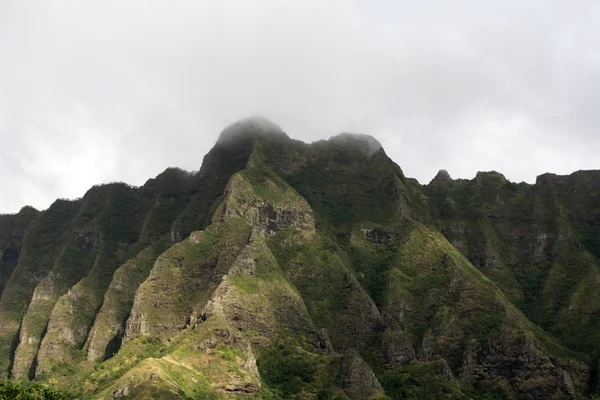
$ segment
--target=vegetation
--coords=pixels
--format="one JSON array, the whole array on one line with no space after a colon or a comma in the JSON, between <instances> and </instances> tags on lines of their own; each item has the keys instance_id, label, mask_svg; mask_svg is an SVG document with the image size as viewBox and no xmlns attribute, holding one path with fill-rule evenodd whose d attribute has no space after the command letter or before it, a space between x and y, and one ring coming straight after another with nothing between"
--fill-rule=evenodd
<instances>
[{"instance_id":1,"label":"vegetation","mask_svg":"<svg viewBox=\"0 0 600 400\"><path fill-rule=\"evenodd\" d=\"M15 268L4 288L0 302L0 376L8 377L16 349L21 320L26 311L34 290L39 280L47 275L67 238L70 222L77 212L81 203L58 200L47 211L42 213L32 222L23 236L22 243L22 248L18 264Z\"/></svg>"},{"instance_id":2,"label":"vegetation","mask_svg":"<svg viewBox=\"0 0 600 400\"><path fill-rule=\"evenodd\" d=\"M386 371L381 378L381 382L386 393L390 398L395 399L419 400L422 399L469 399L462 392L456 381L438 376L443 368L443 361L434 361L436 362L424 363L415 362L396 370Z\"/></svg>"},{"instance_id":3,"label":"vegetation","mask_svg":"<svg viewBox=\"0 0 600 400\"><path fill-rule=\"evenodd\" d=\"M23 400L65 400L71 398L65 393L59 392L41 384L7 381L2 381L0 384L0 399Z\"/></svg>"},{"instance_id":4,"label":"vegetation","mask_svg":"<svg viewBox=\"0 0 600 400\"><path fill-rule=\"evenodd\" d=\"M35 384L10 381L0 384L0 398L69 398L49 388L66 389L77 398L110 399L117 394L134 398L213 399L245 397L262 399L433 398L477 399L560 398L572 392L583 397L598 390L597 366L590 375L590 365L598 360L600 348L600 216L598 175L588 171L567 177L541 176L536 185L510 183L498 172L480 173L472 180L439 179L426 186L406 177L371 137L344 135L307 145L290 139L275 127L240 123L227 130L207 156L199 172L190 173L171 168L137 188L118 183L94 187L79 201L58 201L42 213L26 207L18 214L0 217L0 366L5 376L37 378Z\"/></svg>"},{"instance_id":5,"label":"vegetation","mask_svg":"<svg viewBox=\"0 0 600 400\"><path fill-rule=\"evenodd\" d=\"M404 189L402 184L403 176L399 168L395 168L382 150L371 154L362 151L363 143L350 141L341 144L333 140L327 142L317 142L313 146L302 148L301 157L306 161L292 172L281 174L284 179L306 199L314 211L323 231L337 235L348 235L353 225L360 222L367 221L378 223L388 222L398 216L402 207L401 195Z\"/></svg>"},{"instance_id":6,"label":"vegetation","mask_svg":"<svg viewBox=\"0 0 600 400\"><path fill-rule=\"evenodd\" d=\"M302 392L305 386L311 385L314 381L317 370L314 360L301 351L295 350L289 345L280 344L269 350L264 352L258 362L259 371L263 380L273 390L283 398L289 398Z\"/></svg>"},{"instance_id":7,"label":"vegetation","mask_svg":"<svg viewBox=\"0 0 600 400\"><path fill-rule=\"evenodd\" d=\"M430 185L424 188L431 210L431 220L438 225L450 242L460 244L460 249L471 262L495 282L524 313L530 319L558 338L566 346L580 352L587 352L597 356L600 350L598 333L600 305L597 291L591 288L600 278L600 261L594 244L600 236L599 215L600 188L594 178L594 171L582 171L565 178L548 174L541 176L535 186L508 182L498 173L479 173L473 181L459 180L444 184ZM447 211L447 204L452 204L452 216Z\"/></svg>"}]
</instances>

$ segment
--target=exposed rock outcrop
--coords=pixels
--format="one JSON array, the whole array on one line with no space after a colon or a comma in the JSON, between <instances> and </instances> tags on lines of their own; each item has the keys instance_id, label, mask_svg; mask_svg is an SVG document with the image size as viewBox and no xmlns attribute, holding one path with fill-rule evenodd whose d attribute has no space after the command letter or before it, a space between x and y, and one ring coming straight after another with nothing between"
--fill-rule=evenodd
<instances>
[{"instance_id":1,"label":"exposed rock outcrop","mask_svg":"<svg viewBox=\"0 0 600 400\"><path fill-rule=\"evenodd\" d=\"M121 266L115 273L103 301L102 307L99 311L89 335L85 347L89 361L101 361L110 357L119 350L125 333L125 325L133 303L136 291L143 281L147 278L154 263L159 254L166 246L157 245L146 249L141 252L134 258Z\"/></svg>"},{"instance_id":2,"label":"exposed rock outcrop","mask_svg":"<svg viewBox=\"0 0 600 400\"><path fill-rule=\"evenodd\" d=\"M391 243L395 239L395 234L392 229L384 228L374 228L372 229L365 229L363 230L367 239L371 242L378 245Z\"/></svg>"},{"instance_id":3,"label":"exposed rock outcrop","mask_svg":"<svg viewBox=\"0 0 600 400\"><path fill-rule=\"evenodd\" d=\"M4 287L0 301L0 376L8 377L11 373L10 366L19 337L19 333L23 317L26 313L36 288L52 269L64 246L68 240L70 224L80 210L81 201L73 201L57 200L49 208L32 221L22 239L21 250L18 262ZM32 330L28 330L24 336L27 344L30 337L35 337ZM43 323L39 330L40 334L44 329Z\"/></svg>"},{"instance_id":4,"label":"exposed rock outcrop","mask_svg":"<svg viewBox=\"0 0 600 400\"><path fill-rule=\"evenodd\" d=\"M518 391L534 399L563 398L574 398L576 394L586 390L587 381L582 381L581 377L589 376L589 368L581 363L567 366L579 379L575 382L572 376L563 368L559 360L549 356L541 349L535 339L529 335L519 337L507 337L481 345L472 342L463 356L462 377L472 380L504 379Z\"/></svg>"},{"instance_id":5,"label":"exposed rock outcrop","mask_svg":"<svg viewBox=\"0 0 600 400\"><path fill-rule=\"evenodd\" d=\"M197 240L187 239L173 246L157 259L146 281L137 289L131 313L126 326L125 342L138 335L167 339L169 335L182 330L198 317L197 313L203 308L239 253L247 244L251 231L249 226L238 218L233 218L226 223L211 225Z\"/></svg>"},{"instance_id":6,"label":"exposed rock outcrop","mask_svg":"<svg viewBox=\"0 0 600 400\"><path fill-rule=\"evenodd\" d=\"M415 352L407 336L404 332L394 330L389 328L384 332L383 339L383 356L388 366L392 368L404 365L409 363L415 359Z\"/></svg>"},{"instance_id":7,"label":"exposed rock outcrop","mask_svg":"<svg viewBox=\"0 0 600 400\"><path fill-rule=\"evenodd\" d=\"M383 388L370 368L361 357L357 351L353 349L348 349L344 354L341 360L341 363L337 378L337 383L350 398L368 397L379 392L383 392Z\"/></svg>"},{"instance_id":8,"label":"exposed rock outcrop","mask_svg":"<svg viewBox=\"0 0 600 400\"><path fill-rule=\"evenodd\" d=\"M317 343L316 345L317 349L325 354L330 354L334 353L334 349L328 334L325 328L323 328L317 332Z\"/></svg>"},{"instance_id":9,"label":"exposed rock outcrop","mask_svg":"<svg viewBox=\"0 0 600 400\"><path fill-rule=\"evenodd\" d=\"M231 179L225 191L225 199L213 217L213 222L220 221L225 221L233 216L241 217L245 220L255 229L262 233L271 235L288 227L293 226L309 231L314 230L314 218L309 205L292 189L288 186L278 187L281 183L274 182L279 178L259 175L257 182L251 182L241 174L236 174ZM267 192L265 196L258 197L254 185ZM269 191L274 193L271 197Z\"/></svg>"}]
</instances>

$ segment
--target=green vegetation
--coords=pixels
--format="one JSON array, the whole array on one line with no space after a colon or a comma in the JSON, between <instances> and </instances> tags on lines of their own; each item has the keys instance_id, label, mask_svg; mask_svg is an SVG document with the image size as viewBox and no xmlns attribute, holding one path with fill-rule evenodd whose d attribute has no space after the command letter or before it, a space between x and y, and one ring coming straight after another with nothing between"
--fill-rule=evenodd
<instances>
[{"instance_id":1,"label":"green vegetation","mask_svg":"<svg viewBox=\"0 0 600 400\"><path fill-rule=\"evenodd\" d=\"M370 221L378 223L388 222L399 215L403 206L404 178L400 169L392 163L383 151L379 150L372 154L364 153L363 146L366 145L359 140L338 141L332 139L301 148L300 155L305 161L302 165L290 172L279 174L306 199L314 211L321 229L329 233L346 235L350 232L352 225L364 221Z\"/></svg>"},{"instance_id":2,"label":"green vegetation","mask_svg":"<svg viewBox=\"0 0 600 400\"><path fill-rule=\"evenodd\" d=\"M600 310L599 293L591 287L600 279L600 261L594 244L600 235L599 216L600 187L594 171L575 173L568 177L559 177L548 174L541 176L535 186L508 182L498 173L479 173L473 181L461 180L424 187L431 209L431 219L452 243L457 243L459 248L469 260L496 283L503 291L528 317L560 340L562 344L576 351L597 356L600 352L598 331ZM453 205L453 212L451 216L445 211L448 203Z\"/></svg>"},{"instance_id":3,"label":"green vegetation","mask_svg":"<svg viewBox=\"0 0 600 400\"><path fill-rule=\"evenodd\" d=\"M305 386L311 385L315 380L315 376L317 369L314 360L307 354L288 345L280 344L272 349L264 352L259 359L258 364L259 370L262 378L269 387L284 398L289 398L302 392Z\"/></svg>"},{"instance_id":4,"label":"green vegetation","mask_svg":"<svg viewBox=\"0 0 600 400\"><path fill-rule=\"evenodd\" d=\"M204 229L210 224L212 215L221 201L226 186L231 176L245 168L249 160L254 147L254 139L243 137L238 140L224 144L218 142L204 158L201 169L193 179L193 186L189 193L190 199L189 203L177 217L173 223L171 229L177 241L183 239L194 231Z\"/></svg>"},{"instance_id":5,"label":"green vegetation","mask_svg":"<svg viewBox=\"0 0 600 400\"><path fill-rule=\"evenodd\" d=\"M170 243L165 237L142 251L135 257L129 260L115 271L111 284L106 292L102 306L95 319L94 324L88 338L88 358L95 361L110 358L119 350L124 334L125 324L133 306L135 293L139 287L148 276L158 256L169 247Z\"/></svg>"},{"instance_id":6,"label":"green vegetation","mask_svg":"<svg viewBox=\"0 0 600 400\"><path fill-rule=\"evenodd\" d=\"M0 293L2 293L7 282L18 263L21 251L23 235L33 220L38 216L39 212L31 207L24 207L16 214L0 215L0 251L3 253L0 256Z\"/></svg>"},{"instance_id":7,"label":"green vegetation","mask_svg":"<svg viewBox=\"0 0 600 400\"><path fill-rule=\"evenodd\" d=\"M348 261L354 270L360 283L367 291L378 307L383 306L385 294L387 289L387 272L396 256L398 247L402 241L408 229L408 226L396 226L392 229L387 228L392 236L390 242L379 244L372 243L367 239L365 230L370 229L377 229L378 227L372 226L368 228L356 229L352 232L352 240L347 243L342 242L341 246L345 251L348 256ZM407 225L412 225L408 220Z\"/></svg>"},{"instance_id":8,"label":"green vegetation","mask_svg":"<svg viewBox=\"0 0 600 400\"><path fill-rule=\"evenodd\" d=\"M404 367L394 370L386 371L381 378L381 383L386 393L390 398L395 399L419 400L422 399L469 399L461 391L457 382L447 377L441 376L444 372L444 361L435 361L427 363L414 362Z\"/></svg>"},{"instance_id":9,"label":"green vegetation","mask_svg":"<svg viewBox=\"0 0 600 400\"><path fill-rule=\"evenodd\" d=\"M535 185L510 183L498 172L480 173L472 180L439 179L426 186L406 177L371 137L347 134L311 144L294 141L275 128L245 122L231 126L205 158L200 171L192 173L170 168L138 189L118 183L93 187L78 201L58 201L44 212L25 207L19 214L0 217L0 366L4 376L36 377L38 384L1 383L0 390L22 398L68 398L48 388L67 389L75 398L110 399L120 395L136 398L208 399L251 398L276 400L287 398L346 399L360 393L373 399L452 398L457 399L556 398L591 395L589 382L597 392L597 368L590 373L589 364L600 356L600 178L591 171L564 177L543 175Z\"/></svg>"},{"instance_id":10,"label":"green vegetation","mask_svg":"<svg viewBox=\"0 0 600 400\"><path fill-rule=\"evenodd\" d=\"M50 271L67 237L70 222L75 216L81 204L77 202L58 200L46 211L40 214L30 225L24 235L22 243L22 249L19 262L3 290L0 302L0 376L8 377L17 343L21 320L26 311L37 283Z\"/></svg>"},{"instance_id":11,"label":"green vegetation","mask_svg":"<svg viewBox=\"0 0 600 400\"><path fill-rule=\"evenodd\" d=\"M139 337L128 342L123 346L115 356L97 365L93 372L89 373L83 370L85 376L75 375L80 379L85 378L85 381L79 389L83 392L95 392L112 384L125 373L147 358L156 358L165 355L168 349L159 341L143 337Z\"/></svg>"},{"instance_id":12,"label":"green vegetation","mask_svg":"<svg viewBox=\"0 0 600 400\"><path fill-rule=\"evenodd\" d=\"M319 233L309 239L304 238L303 233L290 228L271 238L269 246L282 269L292 283L298 290L315 325L326 329L335 347L343 349L351 347L365 348L373 339L381 316L372 300L354 277L353 273L344 264L339 256L338 248L327 236Z\"/></svg>"},{"instance_id":13,"label":"green vegetation","mask_svg":"<svg viewBox=\"0 0 600 400\"><path fill-rule=\"evenodd\" d=\"M47 332L38 352L38 363L36 373L48 373L51 364L62 364L76 362L78 350L82 348L102 303L115 271L118 266L137 253L134 247L128 249L127 245L136 243L139 237L144 215L149 211L150 205L147 199L143 199L136 190L121 184L109 184L89 191L83 199L92 202L99 198L105 205L105 209L100 214L98 223L103 234L93 266L87 275L78 282L56 302L49 320ZM72 333L71 337L65 339L62 333L64 329L69 329Z\"/></svg>"},{"instance_id":14,"label":"green vegetation","mask_svg":"<svg viewBox=\"0 0 600 400\"><path fill-rule=\"evenodd\" d=\"M65 400L71 398L65 393L56 391L44 385L9 381L0 381L0 399L23 400Z\"/></svg>"}]
</instances>

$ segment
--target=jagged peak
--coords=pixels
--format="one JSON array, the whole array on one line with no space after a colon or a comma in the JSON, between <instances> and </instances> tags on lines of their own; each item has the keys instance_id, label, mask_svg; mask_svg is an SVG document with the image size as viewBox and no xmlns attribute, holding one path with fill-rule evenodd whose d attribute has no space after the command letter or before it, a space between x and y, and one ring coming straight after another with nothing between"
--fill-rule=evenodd
<instances>
[{"instance_id":1,"label":"jagged peak","mask_svg":"<svg viewBox=\"0 0 600 400\"><path fill-rule=\"evenodd\" d=\"M450 175L447 170L443 169L440 169L436 175L430 182L430 184L441 184L448 183L453 181Z\"/></svg>"},{"instance_id":2,"label":"jagged peak","mask_svg":"<svg viewBox=\"0 0 600 400\"><path fill-rule=\"evenodd\" d=\"M231 144L243 139L261 137L280 137L289 138L287 134L276 124L263 116L254 116L245 118L231 124L222 131L217 141L217 144Z\"/></svg>"}]
</instances>

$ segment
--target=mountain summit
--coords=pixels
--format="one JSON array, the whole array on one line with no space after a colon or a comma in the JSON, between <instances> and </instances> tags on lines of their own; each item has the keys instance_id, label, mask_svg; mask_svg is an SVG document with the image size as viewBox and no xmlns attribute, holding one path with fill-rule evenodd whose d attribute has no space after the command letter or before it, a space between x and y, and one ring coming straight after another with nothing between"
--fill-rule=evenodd
<instances>
[{"instance_id":1,"label":"mountain summit","mask_svg":"<svg viewBox=\"0 0 600 400\"><path fill-rule=\"evenodd\" d=\"M441 184L448 183L452 182L452 179L447 170L442 169L438 171L438 172L434 178L430 183L430 185Z\"/></svg>"},{"instance_id":2,"label":"mountain summit","mask_svg":"<svg viewBox=\"0 0 600 400\"><path fill-rule=\"evenodd\" d=\"M103 399L278 399L297 398L342 399L356 398L427 399L581 398L599 393L598 363L600 345L600 171L581 171L568 176L542 175L534 185L512 183L496 172L478 173L473 180L453 180L443 169L427 186L405 176L372 136L347 134L308 144L292 139L273 123L257 116L227 126L195 174L171 168L137 188L122 184L94 186L81 200L58 200L44 212L25 207L15 215L0 215L0 371L5 378L33 380L80 398Z\"/></svg>"},{"instance_id":3,"label":"mountain summit","mask_svg":"<svg viewBox=\"0 0 600 400\"><path fill-rule=\"evenodd\" d=\"M225 128L220 135L217 141L218 144L228 144L237 141L249 138L280 136L290 139L281 129L279 126L266 118L261 116L253 116L238 121Z\"/></svg>"}]
</instances>

